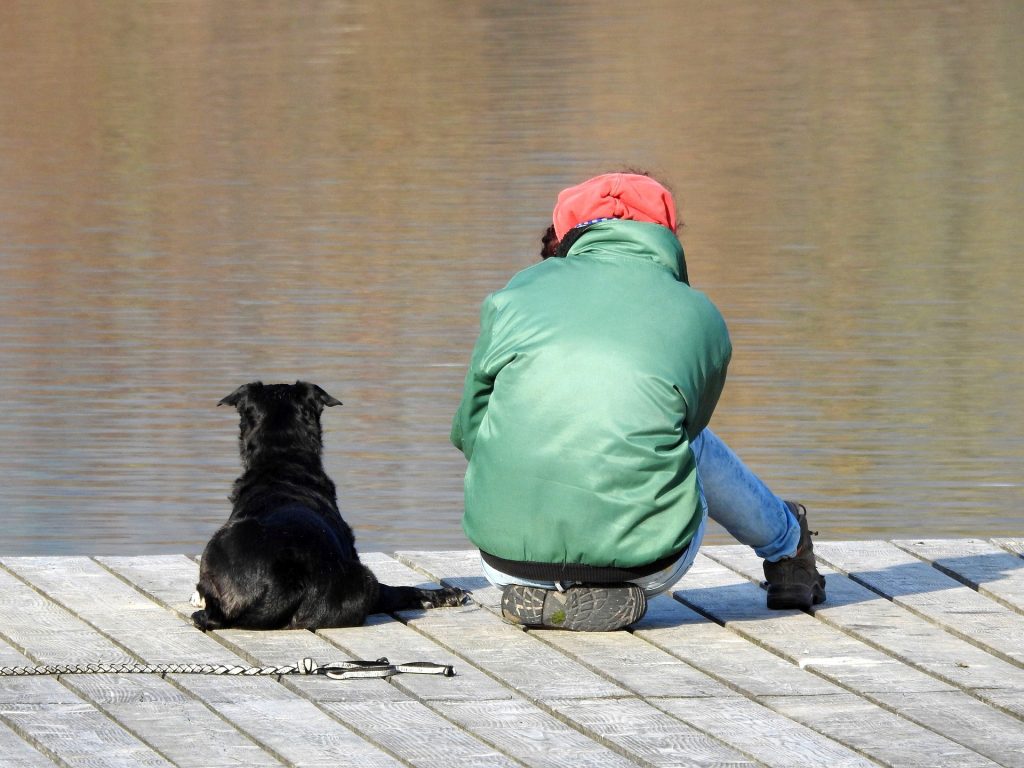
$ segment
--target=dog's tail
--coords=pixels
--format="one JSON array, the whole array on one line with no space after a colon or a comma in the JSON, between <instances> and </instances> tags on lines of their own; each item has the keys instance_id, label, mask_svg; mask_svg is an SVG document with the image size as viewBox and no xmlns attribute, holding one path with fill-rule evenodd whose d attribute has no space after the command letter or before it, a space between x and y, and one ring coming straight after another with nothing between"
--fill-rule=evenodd
<instances>
[{"instance_id":1,"label":"dog's tail","mask_svg":"<svg viewBox=\"0 0 1024 768\"><path fill-rule=\"evenodd\" d=\"M392 586L384 584L379 584L378 598L373 613L392 613L396 611L422 608L426 609L442 607L453 607L465 604L469 594L458 588L449 586L438 588L424 588L408 586Z\"/></svg>"}]
</instances>

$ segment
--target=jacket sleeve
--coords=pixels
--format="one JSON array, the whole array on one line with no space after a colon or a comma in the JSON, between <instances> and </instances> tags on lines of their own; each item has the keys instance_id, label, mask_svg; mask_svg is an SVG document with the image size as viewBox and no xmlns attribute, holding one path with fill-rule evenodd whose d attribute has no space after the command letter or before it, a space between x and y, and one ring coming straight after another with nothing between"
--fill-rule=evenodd
<instances>
[{"instance_id":1,"label":"jacket sleeve","mask_svg":"<svg viewBox=\"0 0 1024 768\"><path fill-rule=\"evenodd\" d=\"M495 310L491 296L483 302L481 309L480 333L474 348L469 367L465 378L462 399L453 419L450 438L453 445L461 451L468 460L471 456L477 433L486 413L494 382L494 375L487 370L485 362L490 357Z\"/></svg>"},{"instance_id":2,"label":"jacket sleeve","mask_svg":"<svg viewBox=\"0 0 1024 768\"><path fill-rule=\"evenodd\" d=\"M731 359L732 347L725 321L712 305L710 341L705 351L706 359L702 362L698 396L692 413L688 413L686 421L686 430L691 441L708 425L724 388L728 365Z\"/></svg>"}]
</instances>

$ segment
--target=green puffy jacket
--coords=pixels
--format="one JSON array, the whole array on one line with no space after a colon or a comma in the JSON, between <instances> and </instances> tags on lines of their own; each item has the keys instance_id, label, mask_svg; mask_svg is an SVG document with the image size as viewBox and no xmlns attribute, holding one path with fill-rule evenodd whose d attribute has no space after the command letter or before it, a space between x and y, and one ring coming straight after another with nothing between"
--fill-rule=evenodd
<instances>
[{"instance_id":1,"label":"green puffy jacket","mask_svg":"<svg viewBox=\"0 0 1024 768\"><path fill-rule=\"evenodd\" d=\"M517 273L505 288L487 297L482 306L480 333L465 381L463 399L454 418L451 440L466 456L464 531L475 546L498 561L551 565L563 575L567 564L633 570L677 555L687 546L700 521L699 489L690 441L707 425L723 387L731 346L723 318L708 298L679 279L686 269L681 245L672 231L656 224L613 220L592 225L563 258L551 258ZM544 568L531 574L544 578Z\"/></svg>"}]
</instances>

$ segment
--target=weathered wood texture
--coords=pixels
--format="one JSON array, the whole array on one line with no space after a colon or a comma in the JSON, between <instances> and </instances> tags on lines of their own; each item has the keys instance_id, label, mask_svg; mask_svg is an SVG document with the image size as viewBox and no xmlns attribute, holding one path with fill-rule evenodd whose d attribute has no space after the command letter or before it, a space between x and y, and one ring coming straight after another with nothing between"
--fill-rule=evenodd
<instances>
[{"instance_id":1,"label":"weathered wood texture","mask_svg":"<svg viewBox=\"0 0 1024 768\"><path fill-rule=\"evenodd\" d=\"M198 572L195 560L184 556L0 558L0 666L89 663L211 663L281 665L309 656L320 662L387 656L392 662L424 660L454 665L457 677L399 675L386 680L333 681L322 677L247 677L103 674L0 678L0 764L14 766L518 766L1024 766L1024 550L1019 539L815 543L828 584L828 601L810 613L765 610L758 560L744 547L707 547L674 593L652 600L647 615L627 633L593 634L521 630L500 620L500 593L484 581L475 552L413 552L363 557L383 581L394 584L448 583L473 591L473 602L461 608L371 617L364 627L304 631L200 633L191 626L189 600Z\"/></svg>"}]
</instances>

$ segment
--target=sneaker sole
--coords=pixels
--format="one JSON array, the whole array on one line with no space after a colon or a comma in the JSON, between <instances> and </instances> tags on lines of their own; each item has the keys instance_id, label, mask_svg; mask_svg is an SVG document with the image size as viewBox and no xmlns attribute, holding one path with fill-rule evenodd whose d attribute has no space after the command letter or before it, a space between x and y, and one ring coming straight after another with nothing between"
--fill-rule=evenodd
<instances>
[{"instance_id":1,"label":"sneaker sole","mask_svg":"<svg viewBox=\"0 0 1024 768\"><path fill-rule=\"evenodd\" d=\"M542 589L514 585L504 589L501 604L502 614L505 619L511 623L527 626L540 626L543 622L543 612L547 591Z\"/></svg>"},{"instance_id":2,"label":"sneaker sole","mask_svg":"<svg viewBox=\"0 0 1024 768\"><path fill-rule=\"evenodd\" d=\"M634 585L607 587L573 587L563 593L554 592L538 588L514 586L505 589L502 601L502 614L510 622L528 627L597 632L618 630L638 621L646 611L646 598L642 589Z\"/></svg>"}]
</instances>

